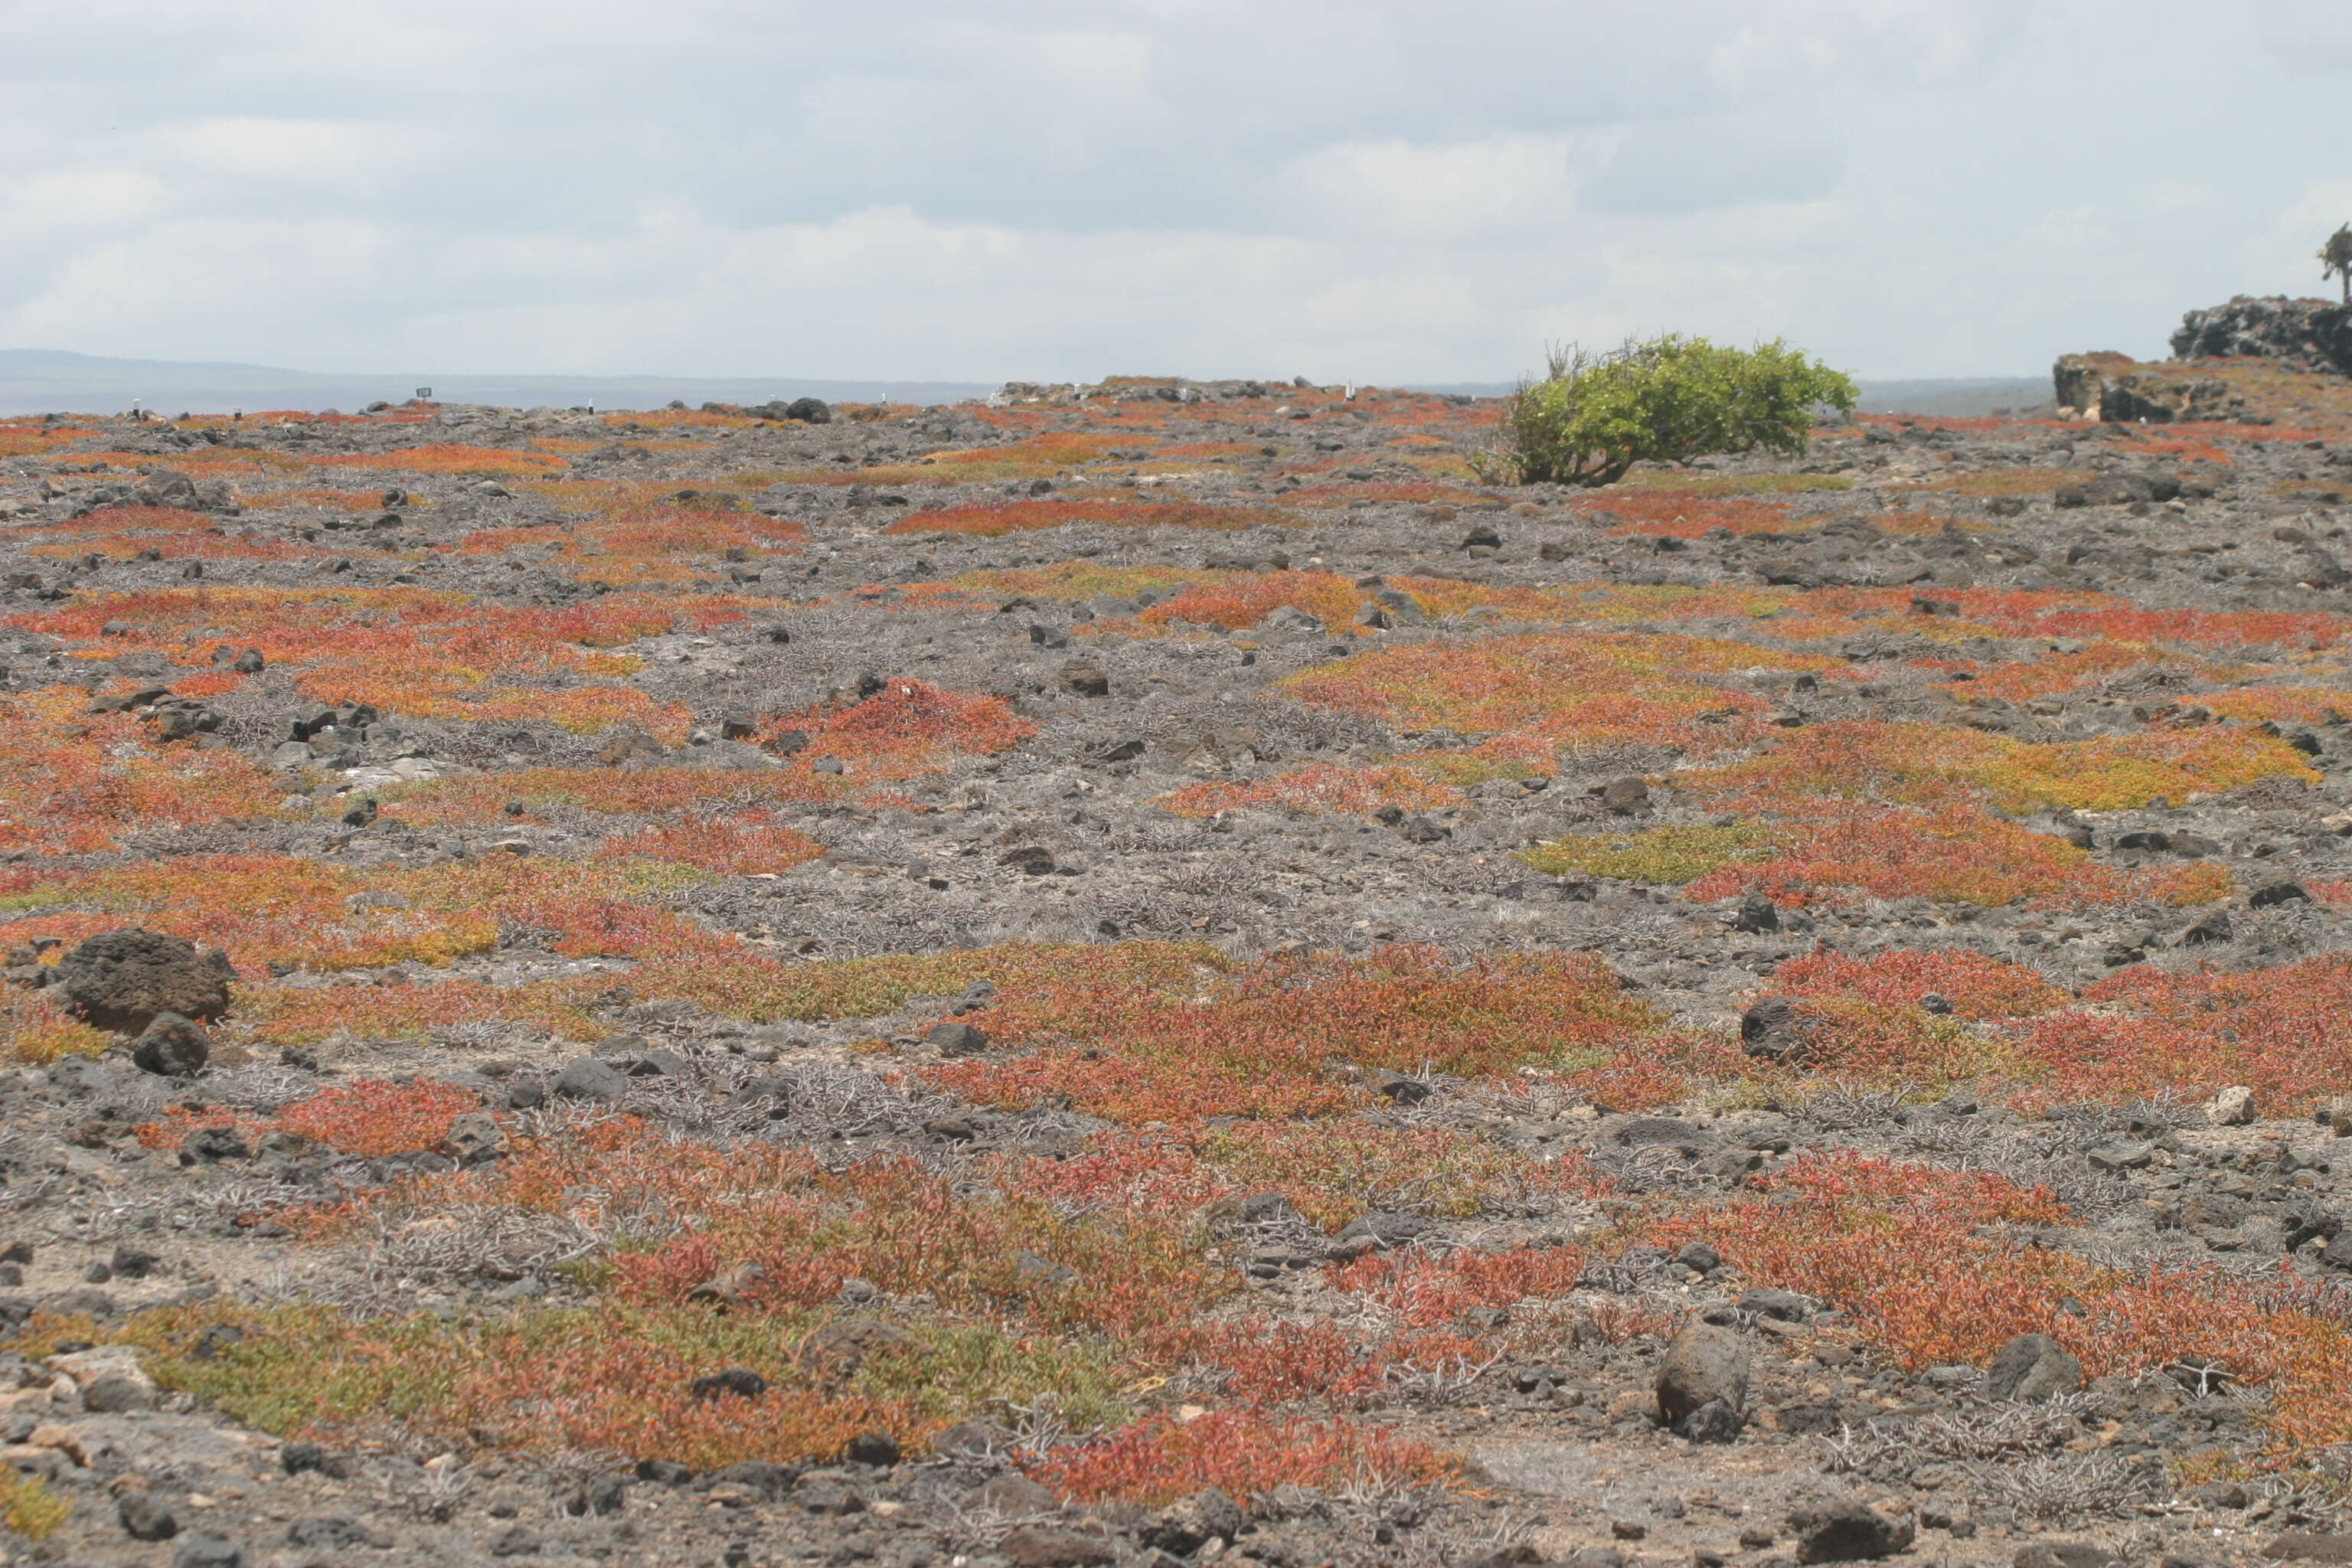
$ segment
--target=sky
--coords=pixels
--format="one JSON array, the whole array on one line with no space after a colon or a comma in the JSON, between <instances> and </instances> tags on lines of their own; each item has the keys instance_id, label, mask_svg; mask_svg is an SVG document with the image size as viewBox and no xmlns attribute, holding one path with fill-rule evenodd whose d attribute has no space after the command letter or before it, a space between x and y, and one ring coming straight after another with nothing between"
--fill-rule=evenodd
<instances>
[{"instance_id":1,"label":"sky","mask_svg":"<svg viewBox=\"0 0 2352 1568\"><path fill-rule=\"evenodd\" d=\"M2285 0L2234 10L2202 0L1818 0L1802 2L1164 0L1126 4L504 0L0 2L0 347L346 371L1063 380L1149 373L1385 383L1507 380L1539 366L1545 344L1678 331L1743 343L1776 337L1868 377L2037 374L2059 353L2104 347L2158 358L2181 311L2239 293L2326 293L2312 253L2352 211L2352 147L2337 121L2352 88L2352 5Z\"/></svg>"}]
</instances>

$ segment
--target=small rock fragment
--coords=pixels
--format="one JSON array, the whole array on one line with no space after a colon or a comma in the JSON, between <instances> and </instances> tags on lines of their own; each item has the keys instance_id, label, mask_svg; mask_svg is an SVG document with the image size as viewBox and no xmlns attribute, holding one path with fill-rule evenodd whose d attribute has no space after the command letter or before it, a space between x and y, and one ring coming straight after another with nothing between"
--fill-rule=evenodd
<instances>
[{"instance_id":1,"label":"small rock fragment","mask_svg":"<svg viewBox=\"0 0 2352 1568\"><path fill-rule=\"evenodd\" d=\"M187 1536L171 1559L171 1568L247 1568L247 1557L240 1547L225 1537L206 1532Z\"/></svg>"},{"instance_id":2,"label":"small rock fragment","mask_svg":"<svg viewBox=\"0 0 2352 1568\"><path fill-rule=\"evenodd\" d=\"M2232 1086L2222 1089L2203 1106L2203 1111L2210 1125L2225 1127L2247 1125L2256 1120L2256 1107L2252 1089L2242 1086Z\"/></svg>"},{"instance_id":3,"label":"small rock fragment","mask_svg":"<svg viewBox=\"0 0 2352 1568\"><path fill-rule=\"evenodd\" d=\"M1045 1525L1023 1525L1006 1533L995 1550L1015 1568L1096 1568L1117 1562L1117 1552L1104 1537L1079 1531Z\"/></svg>"},{"instance_id":4,"label":"small rock fragment","mask_svg":"<svg viewBox=\"0 0 2352 1568\"><path fill-rule=\"evenodd\" d=\"M1231 1542L1239 1532L1244 1521L1239 1506L1223 1491L1213 1488L1198 1491L1166 1507L1142 1531L1145 1543L1179 1556L1192 1556L1213 1541Z\"/></svg>"},{"instance_id":5,"label":"small rock fragment","mask_svg":"<svg viewBox=\"0 0 2352 1568\"><path fill-rule=\"evenodd\" d=\"M126 1534L136 1540L152 1542L171 1539L178 1533L181 1525L173 1511L143 1490L131 1490L122 1494L117 1504L118 1521Z\"/></svg>"},{"instance_id":6,"label":"small rock fragment","mask_svg":"<svg viewBox=\"0 0 2352 1568\"><path fill-rule=\"evenodd\" d=\"M1806 1564L1871 1560L1887 1557L1908 1548L1916 1537L1916 1526L1910 1519L1890 1515L1853 1498L1811 1504L1791 1512L1788 1521L1797 1539L1797 1563Z\"/></svg>"},{"instance_id":7,"label":"small rock fragment","mask_svg":"<svg viewBox=\"0 0 2352 1568\"><path fill-rule=\"evenodd\" d=\"M1089 698L1102 698L1110 695L1109 676L1100 667L1087 661L1074 660L1065 665L1060 671L1060 679L1064 687L1076 695Z\"/></svg>"}]
</instances>

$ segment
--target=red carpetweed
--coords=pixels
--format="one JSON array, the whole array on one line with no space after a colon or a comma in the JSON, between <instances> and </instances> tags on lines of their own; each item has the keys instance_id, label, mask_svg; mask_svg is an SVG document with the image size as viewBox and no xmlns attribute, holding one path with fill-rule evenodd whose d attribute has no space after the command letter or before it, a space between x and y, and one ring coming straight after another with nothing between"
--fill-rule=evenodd
<instances>
[{"instance_id":1,"label":"red carpetweed","mask_svg":"<svg viewBox=\"0 0 2352 1568\"><path fill-rule=\"evenodd\" d=\"M1212 1412L1189 1422L1157 1415L1097 1441L1063 1446L1027 1468L1035 1478L1073 1502L1121 1497L1150 1507L1213 1486L1238 1496L1283 1485L1330 1488L1352 1485L1391 1487L1429 1484L1448 1479L1455 1467L1436 1452L1386 1427L1339 1418L1319 1420L1287 1418L1246 1411Z\"/></svg>"},{"instance_id":2,"label":"red carpetweed","mask_svg":"<svg viewBox=\"0 0 2352 1568\"><path fill-rule=\"evenodd\" d=\"M1125 1121L1182 1120L1220 1112L1263 1119L1333 1113L1361 1095L1349 1083L1354 1068L1486 1076L1527 1066L1580 1068L1657 1031L1661 1021L1647 1005L1625 994L1605 966L1581 953L1517 953L1454 962L1432 949L1398 946L1356 959L1328 954L1276 954L1203 981L1191 995L1076 976L1031 994L1001 996L990 1011L991 1032L1003 1042L1032 1047L1028 1055L1006 1063L956 1063L930 1070L934 1082L988 1103L1029 1104L1054 1098Z\"/></svg>"},{"instance_id":3,"label":"red carpetweed","mask_svg":"<svg viewBox=\"0 0 2352 1568\"><path fill-rule=\"evenodd\" d=\"M882 682L880 689L863 699L843 699L771 717L763 722L762 738L772 744L789 731L802 738L798 759L804 764L830 756L867 778L901 779L939 769L955 755L990 755L1008 750L1034 735L1036 727L1000 697L953 692L911 678L893 677Z\"/></svg>"}]
</instances>

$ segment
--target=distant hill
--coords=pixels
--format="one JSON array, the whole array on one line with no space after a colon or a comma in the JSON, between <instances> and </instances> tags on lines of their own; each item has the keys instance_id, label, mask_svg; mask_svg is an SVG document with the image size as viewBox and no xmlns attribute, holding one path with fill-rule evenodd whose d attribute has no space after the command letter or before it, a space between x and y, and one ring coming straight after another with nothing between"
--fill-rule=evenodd
<instances>
[{"instance_id":1,"label":"distant hill","mask_svg":"<svg viewBox=\"0 0 2352 1568\"><path fill-rule=\"evenodd\" d=\"M41 350L0 350L0 414L58 412L113 413L138 404L166 415L278 408L353 412L374 401L403 401L427 386L436 401L502 405L649 409L680 399L692 406L709 401L752 405L808 395L832 401L939 404L986 396L995 384L914 381L835 381L786 376L715 377L519 375L449 375L428 373L344 374L313 373L241 363L132 360Z\"/></svg>"},{"instance_id":2,"label":"distant hill","mask_svg":"<svg viewBox=\"0 0 2352 1568\"><path fill-rule=\"evenodd\" d=\"M47 350L0 350L0 416L52 412L115 413L134 404L167 415L278 408L354 412L375 401L404 401L427 386L436 401L500 405L650 409L680 400L692 406L709 402L752 405L807 395L836 401L945 404L986 397L998 384L941 381L824 380L787 376L721 377L521 375L450 375L429 373L316 373L234 363L193 363L112 358ZM1964 416L2045 403L2051 396L2050 380L2041 377L1864 381L1858 384L1865 412ZM1414 390L1486 397L1508 395L1513 383L1413 384Z\"/></svg>"},{"instance_id":3,"label":"distant hill","mask_svg":"<svg viewBox=\"0 0 2352 1568\"><path fill-rule=\"evenodd\" d=\"M1858 380L1859 409L1865 413L1977 416L2000 410L2018 410L2051 402L2053 383L2047 374L2029 377L1937 378L1902 380ZM1507 395L1516 388L1509 383L1464 383L1460 384L1414 384L1410 390L1483 397Z\"/></svg>"}]
</instances>

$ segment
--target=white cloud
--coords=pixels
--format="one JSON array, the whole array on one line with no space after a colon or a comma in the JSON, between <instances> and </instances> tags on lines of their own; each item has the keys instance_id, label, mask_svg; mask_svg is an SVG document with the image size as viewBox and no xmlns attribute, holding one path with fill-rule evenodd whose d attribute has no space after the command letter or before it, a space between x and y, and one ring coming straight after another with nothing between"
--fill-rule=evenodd
<instances>
[{"instance_id":1,"label":"white cloud","mask_svg":"<svg viewBox=\"0 0 2352 1568\"><path fill-rule=\"evenodd\" d=\"M1431 245L1490 240L1498 236L1557 229L1575 202L1579 177L1607 158L1609 137L1518 135L1451 145L1417 145L1401 139L1347 142L1317 149L1292 161L1276 182L1319 227L1344 232L1374 232Z\"/></svg>"},{"instance_id":2,"label":"white cloud","mask_svg":"<svg viewBox=\"0 0 2352 1568\"><path fill-rule=\"evenodd\" d=\"M242 116L205 120L164 130L159 138L169 153L194 164L223 174L266 181L338 181L366 176L404 158L414 149L414 136L405 130L346 121Z\"/></svg>"},{"instance_id":3,"label":"white cloud","mask_svg":"<svg viewBox=\"0 0 2352 1568\"><path fill-rule=\"evenodd\" d=\"M111 227L139 219L159 207L166 193L163 180L142 170L98 169L37 174L6 191L7 228L21 236L35 229Z\"/></svg>"},{"instance_id":4,"label":"white cloud","mask_svg":"<svg viewBox=\"0 0 2352 1568\"><path fill-rule=\"evenodd\" d=\"M2279 92L2273 37L2218 31L2189 0L2091 0L2057 10L2012 0L1702 0L1669 8L1493 0L1472 15L1402 0L1105 0L870 7L709 0L690 8L579 5L555 27L538 8L407 0L331 7L244 0L194 16L93 0L76 7L0 7L0 133L13 152L0 191L0 343L336 368L714 372L964 378L1089 374L1140 367L1368 379L1501 379L1533 364L1544 341L1679 328L1737 341L1777 335L1869 374L2001 374L2086 344L2156 353L2179 310L2237 291L2316 290L2313 248L2352 208L2352 168L2333 161L2332 95ZM2315 0L2295 0L2323 70L2348 35ZM2181 137L2179 104L2196 102L2199 134Z\"/></svg>"},{"instance_id":5,"label":"white cloud","mask_svg":"<svg viewBox=\"0 0 2352 1568\"><path fill-rule=\"evenodd\" d=\"M2316 253L2325 238L2340 225L2352 220L2352 177L2310 182L2255 235L2250 236L2243 252L2251 266L2279 266L2301 276L2290 293L2319 295L2337 287L2332 280L2322 280Z\"/></svg>"}]
</instances>

